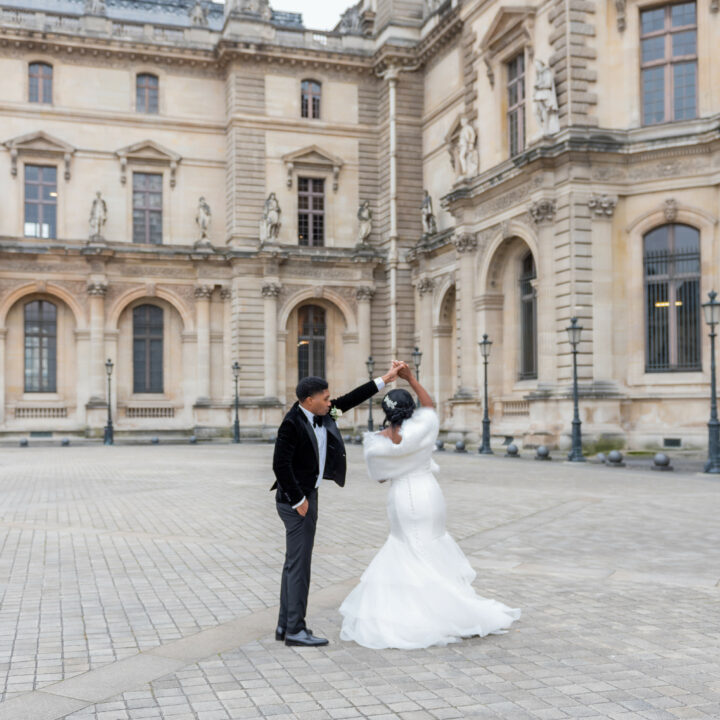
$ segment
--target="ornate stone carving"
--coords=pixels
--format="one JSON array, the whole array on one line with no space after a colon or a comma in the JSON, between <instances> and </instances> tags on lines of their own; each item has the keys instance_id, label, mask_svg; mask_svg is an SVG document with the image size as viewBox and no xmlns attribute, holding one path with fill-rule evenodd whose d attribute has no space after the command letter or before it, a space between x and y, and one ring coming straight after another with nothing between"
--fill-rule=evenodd
<instances>
[{"instance_id":1,"label":"ornate stone carving","mask_svg":"<svg viewBox=\"0 0 720 720\"><path fill-rule=\"evenodd\" d=\"M663 213L666 221L670 223L674 222L677 218L678 210L678 206L677 201L673 198L669 198L664 201L663 208Z\"/></svg>"},{"instance_id":2,"label":"ornate stone carving","mask_svg":"<svg viewBox=\"0 0 720 720\"><path fill-rule=\"evenodd\" d=\"M593 216L597 218L605 218L612 217L619 198L614 196L610 196L606 194L601 195L593 195L588 202L588 206Z\"/></svg>"},{"instance_id":3,"label":"ornate stone carving","mask_svg":"<svg viewBox=\"0 0 720 720\"><path fill-rule=\"evenodd\" d=\"M189 16L191 25L195 27L208 27L208 17L207 10L199 0L197 0L194 6L190 9Z\"/></svg>"},{"instance_id":4,"label":"ornate stone carving","mask_svg":"<svg viewBox=\"0 0 720 720\"><path fill-rule=\"evenodd\" d=\"M211 209L204 196L200 196L198 203L198 207L196 213L195 221L200 231L200 238L196 241L195 245L204 244L209 246L208 232L212 217Z\"/></svg>"},{"instance_id":5,"label":"ornate stone carving","mask_svg":"<svg viewBox=\"0 0 720 720\"><path fill-rule=\"evenodd\" d=\"M710 9L711 13L717 13L720 9L720 0L711 0Z\"/></svg>"},{"instance_id":6,"label":"ornate stone carving","mask_svg":"<svg viewBox=\"0 0 720 720\"><path fill-rule=\"evenodd\" d=\"M241 14L258 16L262 19L268 21L272 19L272 12L269 4L269 0L228 0L225 4L225 15L238 13Z\"/></svg>"},{"instance_id":7,"label":"ornate stone carving","mask_svg":"<svg viewBox=\"0 0 720 720\"><path fill-rule=\"evenodd\" d=\"M341 16L340 21L336 28L336 32L343 34L363 35L362 23L360 15L360 4L356 4L347 9Z\"/></svg>"},{"instance_id":8,"label":"ornate stone carving","mask_svg":"<svg viewBox=\"0 0 720 720\"><path fill-rule=\"evenodd\" d=\"M425 294L433 291L435 283L434 283L433 279L427 276L422 276L418 281L416 287L418 292L421 296Z\"/></svg>"},{"instance_id":9,"label":"ornate stone carving","mask_svg":"<svg viewBox=\"0 0 720 720\"><path fill-rule=\"evenodd\" d=\"M359 223L357 245L364 245L368 243L369 237L372 231L372 226L373 214L368 200L362 202L358 209L357 216Z\"/></svg>"},{"instance_id":10,"label":"ornate stone carving","mask_svg":"<svg viewBox=\"0 0 720 720\"><path fill-rule=\"evenodd\" d=\"M355 293L355 297L358 302L370 302L372 299L375 293L374 289L368 286L361 286L356 289Z\"/></svg>"},{"instance_id":11,"label":"ornate stone carving","mask_svg":"<svg viewBox=\"0 0 720 720\"><path fill-rule=\"evenodd\" d=\"M106 296L108 289L108 285L104 283L98 282L92 282L87 284L86 290L88 295L95 296Z\"/></svg>"},{"instance_id":12,"label":"ornate stone carving","mask_svg":"<svg viewBox=\"0 0 720 720\"><path fill-rule=\"evenodd\" d=\"M197 299L209 299L211 296L213 291L213 287L209 285L199 285L194 288L194 297Z\"/></svg>"},{"instance_id":13,"label":"ornate stone carving","mask_svg":"<svg viewBox=\"0 0 720 720\"><path fill-rule=\"evenodd\" d=\"M267 242L273 242L277 240L281 226L281 216L282 212L275 193L271 192L268 196L264 204L262 219L260 223L260 240L262 243Z\"/></svg>"},{"instance_id":14,"label":"ornate stone carving","mask_svg":"<svg viewBox=\"0 0 720 720\"><path fill-rule=\"evenodd\" d=\"M273 283L267 283L262 286L261 293L262 297L269 297L276 298L280 295L282 288L281 284Z\"/></svg>"},{"instance_id":15,"label":"ornate stone carving","mask_svg":"<svg viewBox=\"0 0 720 720\"><path fill-rule=\"evenodd\" d=\"M617 20L617 28L619 32L624 32L626 25L626 0L615 0L615 4Z\"/></svg>"},{"instance_id":16,"label":"ornate stone carving","mask_svg":"<svg viewBox=\"0 0 720 720\"><path fill-rule=\"evenodd\" d=\"M464 253L473 253L477 248L477 238L473 235L468 233L464 233L455 237L453 241L457 252L461 254Z\"/></svg>"},{"instance_id":17,"label":"ornate stone carving","mask_svg":"<svg viewBox=\"0 0 720 720\"><path fill-rule=\"evenodd\" d=\"M553 70L543 61L537 58L535 62L536 74L533 97L534 110L544 136L555 134L559 131L558 106Z\"/></svg>"},{"instance_id":18,"label":"ornate stone carving","mask_svg":"<svg viewBox=\"0 0 720 720\"><path fill-rule=\"evenodd\" d=\"M231 288L225 287L223 287L220 291L220 298L223 300L227 300L232 298L232 292Z\"/></svg>"},{"instance_id":19,"label":"ornate stone carving","mask_svg":"<svg viewBox=\"0 0 720 720\"><path fill-rule=\"evenodd\" d=\"M533 221L537 224L552 222L556 211L556 200L544 198L531 204L529 211Z\"/></svg>"},{"instance_id":20,"label":"ornate stone carving","mask_svg":"<svg viewBox=\"0 0 720 720\"><path fill-rule=\"evenodd\" d=\"M107 15L106 0L85 0L84 11L84 15L105 16Z\"/></svg>"},{"instance_id":21,"label":"ornate stone carving","mask_svg":"<svg viewBox=\"0 0 720 720\"><path fill-rule=\"evenodd\" d=\"M103 228L107 220L107 206L106 202L102 197L101 191L97 191L92 203L89 217L90 235L90 239L101 239L103 236Z\"/></svg>"},{"instance_id":22,"label":"ornate stone carving","mask_svg":"<svg viewBox=\"0 0 720 720\"><path fill-rule=\"evenodd\" d=\"M433 235L437 233L437 225L435 216L433 210L432 199L427 190L425 190L422 205L422 217L423 235Z\"/></svg>"}]
</instances>

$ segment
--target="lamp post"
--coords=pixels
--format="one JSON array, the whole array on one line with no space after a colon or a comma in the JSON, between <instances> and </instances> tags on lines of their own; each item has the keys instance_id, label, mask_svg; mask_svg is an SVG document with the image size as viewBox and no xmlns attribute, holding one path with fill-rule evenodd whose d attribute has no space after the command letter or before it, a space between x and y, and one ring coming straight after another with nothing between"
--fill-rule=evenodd
<instances>
[{"instance_id":1,"label":"lamp post","mask_svg":"<svg viewBox=\"0 0 720 720\"><path fill-rule=\"evenodd\" d=\"M577 317L572 317L570 326L566 328L570 344L572 348L573 364L573 405L572 438L571 450L568 456L568 460L572 462L586 462L582 449L581 422L579 415L578 398L577 357L578 348L583 328L578 323Z\"/></svg>"},{"instance_id":2,"label":"lamp post","mask_svg":"<svg viewBox=\"0 0 720 720\"><path fill-rule=\"evenodd\" d=\"M111 378L114 366L111 359L107 359L105 366L107 377L107 423L104 429L104 445L114 445L114 432L112 419L111 384Z\"/></svg>"},{"instance_id":3,"label":"lamp post","mask_svg":"<svg viewBox=\"0 0 720 720\"><path fill-rule=\"evenodd\" d=\"M415 372L415 376L419 383L419 370L421 362L422 357L422 353L417 346L415 346L412 354L412 358L414 366ZM419 408L419 397L417 401L417 405Z\"/></svg>"},{"instance_id":4,"label":"lamp post","mask_svg":"<svg viewBox=\"0 0 720 720\"><path fill-rule=\"evenodd\" d=\"M716 300L717 294L714 290L709 293L709 301L702 305L706 322L710 329L711 351L711 391L710 418L708 422L708 459L705 466L704 471L711 474L720 474L720 444L719 440L720 430L720 423L718 419L717 404L716 375L716 357L715 352L716 326L720 321L720 303Z\"/></svg>"},{"instance_id":5,"label":"lamp post","mask_svg":"<svg viewBox=\"0 0 720 720\"><path fill-rule=\"evenodd\" d=\"M239 402L238 383L241 367L237 361L235 361L232 366L232 370L234 379L234 412L233 435L233 443L237 444L241 442L240 437L239 410Z\"/></svg>"},{"instance_id":6,"label":"lamp post","mask_svg":"<svg viewBox=\"0 0 720 720\"><path fill-rule=\"evenodd\" d=\"M484 392L482 430L482 443L478 451L479 454L493 454L490 444L490 424L488 402L488 364L492 343L487 334L483 334L483 340L479 342L480 351L483 358L484 370Z\"/></svg>"},{"instance_id":7,"label":"lamp post","mask_svg":"<svg viewBox=\"0 0 720 720\"><path fill-rule=\"evenodd\" d=\"M372 395L368 400L368 422L367 426L369 432L373 432L374 428L373 418L372 411ZM367 371L368 371L369 380L372 381L373 377L374 366L375 364L372 356L369 356L366 362Z\"/></svg>"}]
</instances>

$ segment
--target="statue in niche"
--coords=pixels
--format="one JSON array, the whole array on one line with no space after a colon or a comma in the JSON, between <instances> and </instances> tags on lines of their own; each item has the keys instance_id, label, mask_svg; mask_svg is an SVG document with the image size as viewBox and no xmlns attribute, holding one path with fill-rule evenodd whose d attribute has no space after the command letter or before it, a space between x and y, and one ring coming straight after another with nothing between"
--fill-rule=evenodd
<instances>
[{"instance_id":1,"label":"statue in niche","mask_svg":"<svg viewBox=\"0 0 720 720\"><path fill-rule=\"evenodd\" d=\"M422 219L423 235L433 235L437 233L437 226L432 204L432 199L427 190L425 190L422 205Z\"/></svg>"},{"instance_id":2,"label":"statue in niche","mask_svg":"<svg viewBox=\"0 0 720 720\"><path fill-rule=\"evenodd\" d=\"M210 244L208 237L208 232L212 217L211 210L204 196L200 196L198 203L198 207L196 213L195 221L201 233L200 237L196 244Z\"/></svg>"},{"instance_id":3,"label":"statue in niche","mask_svg":"<svg viewBox=\"0 0 720 720\"><path fill-rule=\"evenodd\" d=\"M101 191L97 191L91 207L89 219L90 231L90 235L91 239L103 238L103 228L107 221L107 206L106 202L102 197Z\"/></svg>"},{"instance_id":4,"label":"statue in niche","mask_svg":"<svg viewBox=\"0 0 720 720\"><path fill-rule=\"evenodd\" d=\"M536 58L535 63L536 74L533 97L535 114L540 125L544 136L557 133L559 129L558 105L553 70L543 61Z\"/></svg>"},{"instance_id":5,"label":"statue in niche","mask_svg":"<svg viewBox=\"0 0 720 720\"><path fill-rule=\"evenodd\" d=\"M466 117L462 117L460 129L457 142L460 177L465 178L472 177L478 173L479 160L477 149L477 136L476 132Z\"/></svg>"},{"instance_id":6,"label":"statue in niche","mask_svg":"<svg viewBox=\"0 0 720 720\"><path fill-rule=\"evenodd\" d=\"M281 209L275 193L271 191L264 204L263 214L260 226L260 242L272 242L277 240L281 226Z\"/></svg>"},{"instance_id":7,"label":"statue in niche","mask_svg":"<svg viewBox=\"0 0 720 720\"><path fill-rule=\"evenodd\" d=\"M358 245L366 245L372 230L372 221L373 215L369 201L365 200L360 206L358 210L357 217L359 222L358 239Z\"/></svg>"}]
</instances>

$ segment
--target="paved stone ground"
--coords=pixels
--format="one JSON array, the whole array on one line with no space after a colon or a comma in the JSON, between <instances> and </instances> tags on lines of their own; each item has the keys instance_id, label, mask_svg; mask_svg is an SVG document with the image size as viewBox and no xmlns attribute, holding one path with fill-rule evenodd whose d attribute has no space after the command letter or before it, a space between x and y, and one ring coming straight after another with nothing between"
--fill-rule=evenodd
<instances>
[{"instance_id":1,"label":"paved stone ground","mask_svg":"<svg viewBox=\"0 0 720 720\"><path fill-rule=\"evenodd\" d=\"M720 481L692 473L667 473L438 453L451 531L478 571L477 591L523 610L523 617L508 634L418 651L372 651L339 640L339 605L386 536L385 487L366 480L360 448L351 446L348 488L322 488L309 620L312 627L332 639L322 650L290 649L272 639L284 536L270 495L270 445L225 446L18 448L0 450L0 719L130 720L152 718L208 720L252 718L502 718L720 718Z\"/></svg>"}]
</instances>

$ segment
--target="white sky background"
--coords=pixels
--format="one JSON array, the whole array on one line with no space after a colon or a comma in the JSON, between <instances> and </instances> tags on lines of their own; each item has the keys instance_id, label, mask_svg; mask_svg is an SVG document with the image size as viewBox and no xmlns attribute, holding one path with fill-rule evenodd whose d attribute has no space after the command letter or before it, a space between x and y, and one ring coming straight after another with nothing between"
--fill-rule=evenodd
<instances>
[{"instance_id":1,"label":"white sky background","mask_svg":"<svg viewBox=\"0 0 720 720\"><path fill-rule=\"evenodd\" d=\"M357 0L271 0L270 5L275 10L298 12L302 14L305 27L309 29L322 30L331 30L338 22L341 14Z\"/></svg>"}]
</instances>

